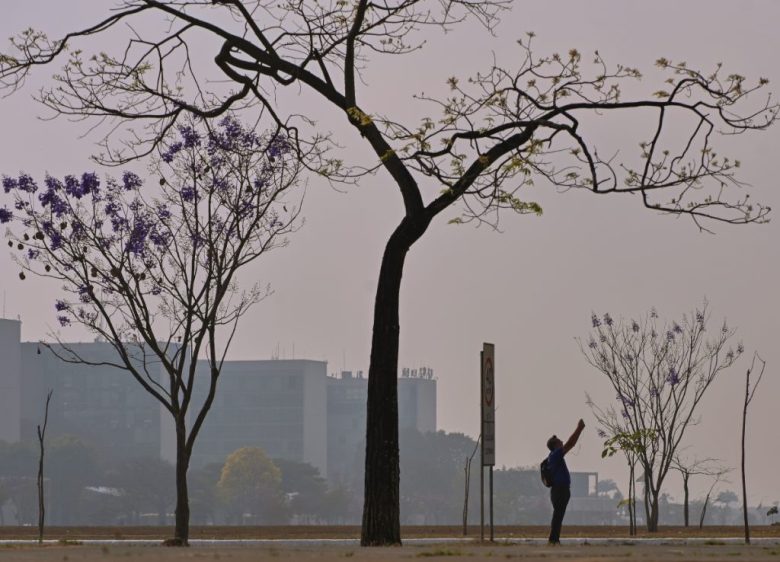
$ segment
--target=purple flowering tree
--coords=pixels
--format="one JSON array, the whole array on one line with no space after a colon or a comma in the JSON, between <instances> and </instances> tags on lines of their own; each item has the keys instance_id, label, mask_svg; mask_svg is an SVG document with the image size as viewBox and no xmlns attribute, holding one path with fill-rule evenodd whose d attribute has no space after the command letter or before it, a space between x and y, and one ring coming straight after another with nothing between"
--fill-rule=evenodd
<instances>
[{"instance_id":1,"label":"purple flowering tree","mask_svg":"<svg viewBox=\"0 0 780 562\"><path fill-rule=\"evenodd\" d=\"M706 392L721 372L732 366L744 350L741 343L733 347L730 343L736 331L724 323L715 331L708 331L707 326L710 316L706 304L677 321L662 322L654 310L640 319L615 319L609 314L591 316L592 331L586 342L579 343L587 362L605 376L616 394L614 403L598 407L589 398L589 403L600 424L606 438L613 438L622 433L635 436L631 451L644 474L645 511L648 532L658 531L659 500L665 480L673 464L687 429L699 422L695 412Z\"/></svg>"},{"instance_id":2,"label":"purple flowering tree","mask_svg":"<svg viewBox=\"0 0 780 562\"><path fill-rule=\"evenodd\" d=\"M704 230L714 223L746 224L766 222L770 209L750 200L738 178L739 160L719 153L713 144L720 134L740 134L766 128L776 121L780 107L772 96L763 94L768 79L750 79L717 66L701 71L683 61L660 58L655 63L666 76L645 95L628 98L622 94L642 77L638 68L608 62L597 51L585 57L578 49L539 55L532 50L533 33L521 38L509 68L487 58L487 67L440 79L450 91L415 96L426 115L420 119L404 107L393 115L365 79L380 75L383 59L426 50L425 32L449 30L468 20L495 31L511 0L398 0L394 2L282 2L223 0L117 0L84 17L87 21L58 39L32 28L20 33L0 56L0 86L10 91L20 88L34 68L60 62L65 66L38 97L46 107L62 115L112 122L103 155L114 164L154 150L163 134L189 113L209 119L233 108L252 108L288 132L298 151L315 156L306 167L334 182L377 182L393 185L404 208L382 254L375 299L369 371L362 546L400 544L400 516L397 381L400 329L399 302L406 255L438 216L450 215L450 222L486 223L496 228L502 212L541 214L542 208L524 195L525 187L538 183L564 190L577 189L601 195L635 194L638 205L655 212L688 217ZM356 141L367 149L328 153L332 136L309 119L313 105L352 127L341 145ZM597 141L610 117L612 126L638 122L625 146L638 146L636 153L620 152ZM311 95L279 95L299 89ZM426 62L435 73L436 59Z\"/></svg>"},{"instance_id":3,"label":"purple flowering tree","mask_svg":"<svg viewBox=\"0 0 780 562\"><path fill-rule=\"evenodd\" d=\"M259 283L240 289L238 273L263 254L286 243L286 235L295 230L300 207L297 201L287 199L296 185L300 163L285 136L278 133L260 136L231 117L224 117L216 128L202 131L191 125L182 125L162 143L161 156L152 163L153 185L144 186L140 176L126 171L120 179L109 177L103 181L93 172L58 179L47 175L41 187L31 176L3 177L3 190L13 198L13 211L7 210L0 218L10 226L9 237L22 280L28 272L59 281L64 293L53 305L60 326L82 325L114 348L117 359L109 364L126 371L172 415L176 432L176 519L174 544L187 544L189 523L187 473L193 446L214 399L221 367L241 317L268 293ZM58 354L64 361L93 364L63 343ZM193 403L195 385L208 387L203 403ZM209 375L196 378L196 361L206 359ZM146 369L152 363L158 371Z\"/></svg>"}]
</instances>

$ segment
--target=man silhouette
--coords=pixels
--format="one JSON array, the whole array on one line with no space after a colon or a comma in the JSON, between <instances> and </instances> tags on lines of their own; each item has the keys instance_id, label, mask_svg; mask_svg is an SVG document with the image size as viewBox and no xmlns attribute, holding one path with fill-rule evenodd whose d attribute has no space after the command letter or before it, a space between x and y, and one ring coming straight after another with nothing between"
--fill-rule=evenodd
<instances>
[{"instance_id":1,"label":"man silhouette","mask_svg":"<svg viewBox=\"0 0 780 562\"><path fill-rule=\"evenodd\" d=\"M553 507L553 513L548 544L560 544L560 534L563 520L570 497L570 487L571 481L569 471L564 457L576 444L585 426L584 420L580 419L576 428L565 444L554 434L547 442L547 446L550 452L548 456L549 469L552 475L551 500Z\"/></svg>"}]
</instances>

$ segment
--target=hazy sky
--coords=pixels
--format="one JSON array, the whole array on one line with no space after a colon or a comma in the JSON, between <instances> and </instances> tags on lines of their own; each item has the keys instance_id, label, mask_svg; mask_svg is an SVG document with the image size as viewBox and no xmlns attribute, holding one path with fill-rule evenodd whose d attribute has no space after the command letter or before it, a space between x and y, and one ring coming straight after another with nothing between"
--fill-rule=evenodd
<instances>
[{"instance_id":1,"label":"hazy sky","mask_svg":"<svg viewBox=\"0 0 780 562\"><path fill-rule=\"evenodd\" d=\"M778 337L780 330L777 289L780 284L778 220L762 226L732 227L715 225L717 235L701 234L691 221L645 211L637 197L598 198L585 193L559 193L540 182L522 196L542 203L543 217L502 216L501 232L445 224L455 213L439 218L409 255L402 290L401 366L433 366L438 378L438 427L475 436L478 432L478 355L483 340L496 343L497 455L498 465L536 464L545 454L544 442L551 433L568 434L581 415L589 426L569 462L571 469L597 471L625 487L626 473L620 460L602 461L592 416L584 403L586 391L603 404L615 398L603 378L585 364L574 338L588 334L591 310L629 318L656 307L662 317L678 317L708 299L715 323L726 317L750 353L757 349L769 363L765 381L751 411L748 447L751 502L780 500L776 464L780 459L776 403L780 392ZM446 95L446 79L454 74L463 78L491 65L493 53L502 65L511 68L520 57L514 42L528 31L536 31L536 52L547 54L575 47L587 55L597 48L606 60L640 68L646 75L635 91L649 94L661 88L652 64L660 56L710 70L721 60L728 72L771 79L770 88L780 92L779 35L780 1L590 1L516 2L493 37L474 25L465 25L446 35L429 30L427 49L409 58L381 60L365 74L361 106L370 113L417 114L411 95L420 91ZM342 194L314 179L308 185L304 209L306 224L286 248L259 262L252 274L271 283L275 293L246 316L233 347L232 358L268 358L279 349L281 356L328 360L330 371L367 369L374 290L382 248L403 207L388 177L379 175ZM97 168L86 159L95 149L86 123L35 120L46 113L30 97L55 67L39 70L27 89L0 101L0 173L63 174ZM691 456L718 457L737 469L742 389L746 359L715 383L701 410L702 422L687 437ZM0 251L0 290L7 294L6 317L22 316L24 340L44 338L54 322L55 285L38 280L20 281L8 254ZM107 1L4 0L0 38L30 26L56 34L74 23L95 20L88 8L112 4ZM728 140L728 152L741 160L752 197L780 210L777 168L780 126L769 131ZM630 124L613 122L588 134L599 139L623 139ZM341 127L344 118L328 118L319 105L311 107L323 127ZM358 147L361 140L339 128L341 144ZM673 476L669 492L679 498L677 478ZM728 487L737 490L737 471ZM76 328L68 337L85 338ZM693 482L695 494L704 483Z\"/></svg>"}]
</instances>

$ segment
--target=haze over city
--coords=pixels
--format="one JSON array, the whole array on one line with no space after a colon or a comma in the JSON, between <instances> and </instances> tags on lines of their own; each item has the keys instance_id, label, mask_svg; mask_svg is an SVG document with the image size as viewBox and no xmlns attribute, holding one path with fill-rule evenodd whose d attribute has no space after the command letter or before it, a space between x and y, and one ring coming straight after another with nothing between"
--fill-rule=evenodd
<instances>
[{"instance_id":1,"label":"haze over city","mask_svg":"<svg viewBox=\"0 0 780 562\"><path fill-rule=\"evenodd\" d=\"M710 225L715 234L700 232L692 221L648 211L637 196L600 197L577 191L559 193L542 180L519 196L541 203L542 217L501 215L498 232L486 227L446 224L456 210L438 218L409 254L401 294L400 367L432 366L438 379L438 428L475 437L479 431L479 352L484 341L496 344L497 465L535 466L546 453L545 442L552 433L569 434L581 416L588 425L569 462L573 470L594 471L625 488L626 472L622 459L601 460L602 443L584 397L586 392L603 405L615 401L606 379L585 363L575 338L587 338L593 313L636 318L655 307L662 319L676 320L708 301L714 327L725 318L747 350L744 358L717 380L701 406L699 423L685 439L691 456L720 458L727 466L737 468L744 373L755 350L767 361L767 373L750 412L748 444L749 502L768 504L780 498L775 472L780 457L775 402L780 393L778 338L780 331L780 255L778 222L746 226ZM535 31L534 51L544 54L578 48L587 60L596 48L605 60L637 67L645 76L623 94L648 96L663 86L653 62L661 56L711 70L720 61L728 72L769 79L772 91L780 87L779 38L780 4L770 1L599 2L519 2L505 15L494 36L468 23L447 34L425 29L426 51L371 66L364 76L364 107L379 113L425 115L433 111L411 97L418 93L447 96L449 76L465 79L496 62L509 66L520 56L515 41ZM243 319L231 349L231 359L293 358L327 360L329 372L368 370L374 294L383 245L402 213L401 199L382 171L355 186L335 189L316 177L308 179L302 213L306 224L290 237L290 245L260 259L244 277L269 283L274 292ZM91 121L47 120L52 115L32 98L55 68L35 71L22 91L0 101L0 174L25 172L37 177L94 170L100 175L115 173L88 161L100 138ZM76 327L59 329L55 320L56 283L31 277L22 282L8 252L0 252L3 318L22 318L23 341L45 340L57 329L64 341L91 341L93 336ZM765 132L720 140L721 149L741 161L741 179L750 185L751 198L780 209L776 166L780 129L775 127ZM104 4L103 0L60 2L6 1L0 32L4 38L32 25L55 36L83 22L83 14ZM595 136L616 151L632 153L638 149L630 128L641 120L634 117L624 122L613 119L591 124ZM312 101L310 116L322 129L334 131L346 154L358 160L367 156L356 134ZM673 475L669 490L677 498L681 489ZM738 489L736 472L724 489ZM703 484L693 483L695 496L704 493ZM143 175L143 165L130 166Z\"/></svg>"}]
</instances>

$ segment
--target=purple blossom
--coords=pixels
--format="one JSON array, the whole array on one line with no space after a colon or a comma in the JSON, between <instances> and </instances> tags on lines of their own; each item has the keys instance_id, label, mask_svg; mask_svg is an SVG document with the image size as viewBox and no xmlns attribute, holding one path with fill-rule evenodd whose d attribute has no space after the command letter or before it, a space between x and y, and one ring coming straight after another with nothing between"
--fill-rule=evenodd
<instances>
[{"instance_id":1,"label":"purple blossom","mask_svg":"<svg viewBox=\"0 0 780 562\"><path fill-rule=\"evenodd\" d=\"M146 240L149 235L152 225L142 217L138 217L134 223L125 248L126 252L131 253L137 256L145 254L146 246Z\"/></svg>"},{"instance_id":2,"label":"purple blossom","mask_svg":"<svg viewBox=\"0 0 780 562\"><path fill-rule=\"evenodd\" d=\"M151 289L151 291L150 291L152 295L157 296L161 294L162 293L162 289L157 285L154 285Z\"/></svg>"},{"instance_id":3,"label":"purple blossom","mask_svg":"<svg viewBox=\"0 0 780 562\"><path fill-rule=\"evenodd\" d=\"M18 181L13 178L7 176L3 176L2 181L3 188L5 193L8 193L13 190L17 189L18 185Z\"/></svg>"},{"instance_id":4,"label":"purple blossom","mask_svg":"<svg viewBox=\"0 0 780 562\"><path fill-rule=\"evenodd\" d=\"M22 174L17 178L11 178L4 175L2 182L5 194L13 190L23 191L29 193L33 193L37 191L38 187L34 180L28 174Z\"/></svg>"},{"instance_id":5,"label":"purple blossom","mask_svg":"<svg viewBox=\"0 0 780 562\"><path fill-rule=\"evenodd\" d=\"M742 354L744 351L744 345L741 343L739 343L737 347L737 352L738 354Z\"/></svg>"},{"instance_id":6,"label":"purple blossom","mask_svg":"<svg viewBox=\"0 0 780 562\"><path fill-rule=\"evenodd\" d=\"M171 144L166 151L164 151L161 155L162 160L167 163L171 163L173 160L175 155L183 149L183 143L177 141Z\"/></svg>"},{"instance_id":7,"label":"purple blossom","mask_svg":"<svg viewBox=\"0 0 780 562\"><path fill-rule=\"evenodd\" d=\"M70 309L70 306L65 302L61 300L57 300L55 303L55 309L59 312L61 312L66 311Z\"/></svg>"},{"instance_id":8,"label":"purple blossom","mask_svg":"<svg viewBox=\"0 0 780 562\"><path fill-rule=\"evenodd\" d=\"M186 186L181 189L180 194L183 200L187 202L192 202L197 200L198 196L197 189L192 186Z\"/></svg>"},{"instance_id":9,"label":"purple blossom","mask_svg":"<svg viewBox=\"0 0 780 562\"><path fill-rule=\"evenodd\" d=\"M157 248L162 249L168 246L170 238L168 234L159 232L157 229L152 229L148 236L149 239Z\"/></svg>"},{"instance_id":10,"label":"purple blossom","mask_svg":"<svg viewBox=\"0 0 780 562\"><path fill-rule=\"evenodd\" d=\"M50 250L56 250L62 248L64 241L61 231L56 228L50 221L44 221L41 226L43 231L45 235L49 237L50 243Z\"/></svg>"},{"instance_id":11,"label":"purple blossom","mask_svg":"<svg viewBox=\"0 0 780 562\"><path fill-rule=\"evenodd\" d=\"M630 417L630 415L626 408L621 411L621 414L624 419L629 419Z\"/></svg>"},{"instance_id":12,"label":"purple blossom","mask_svg":"<svg viewBox=\"0 0 780 562\"><path fill-rule=\"evenodd\" d=\"M677 385L680 381L679 375L675 368L671 367L666 377L665 381L673 386Z\"/></svg>"},{"instance_id":13,"label":"purple blossom","mask_svg":"<svg viewBox=\"0 0 780 562\"><path fill-rule=\"evenodd\" d=\"M14 202L14 207L16 210L20 210L20 211L25 209L29 206L29 202L24 200L18 200Z\"/></svg>"},{"instance_id":14,"label":"purple blossom","mask_svg":"<svg viewBox=\"0 0 780 562\"><path fill-rule=\"evenodd\" d=\"M156 212L157 216L161 221L165 221L171 218L172 214L166 205L162 204L157 207Z\"/></svg>"},{"instance_id":15,"label":"purple blossom","mask_svg":"<svg viewBox=\"0 0 780 562\"><path fill-rule=\"evenodd\" d=\"M660 392L658 388L654 385L650 387L650 389L649 393L651 397L657 398L660 396Z\"/></svg>"},{"instance_id":16,"label":"purple blossom","mask_svg":"<svg viewBox=\"0 0 780 562\"><path fill-rule=\"evenodd\" d=\"M603 439L606 438L607 438L607 433L602 429L598 429L597 432L598 436Z\"/></svg>"},{"instance_id":17,"label":"purple blossom","mask_svg":"<svg viewBox=\"0 0 780 562\"><path fill-rule=\"evenodd\" d=\"M71 321L69 317L65 316L58 316L57 319L59 323L62 327L66 327L71 325Z\"/></svg>"},{"instance_id":18,"label":"purple blossom","mask_svg":"<svg viewBox=\"0 0 780 562\"><path fill-rule=\"evenodd\" d=\"M604 316L604 322L607 326L611 327L613 324L613 320L609 313L605 313Z\"/></svg>"},{"instance_id":19,"label":"purple blossom","mask_svg":"<svg viewBox=\"0 0 780 562\"><path fill-rule=\"evenodd\" d=\"M0 207L0 223L6 223L10 222L13 218L13 216L12 212L5 207Z\"/></svg>"},{"instance_id":20,"label":"purple blossom","mask_svg":"<svg viewBox=\"0 0 780 562\"><path fill-rule=\"evenodd\" d=\"M733 350L729 349L727 353L726 354L726 359L730 361L733 360L735 355Z\"/></svg>"},{"instance_id":21,"label":"purple blossom","mask_svg":"<svg viewBox=\"0 0 780 562\"><path fill-rule=\"evenodd\" d=\"M594 312L591 317L593 329L594 328L598 328L600 325L601 327L601 322Z\"/></svg>"},{"instance_id":22,"label":"purple blossom","mask_svg":"<svg viewBox=\"0 0 780 562\"><path fill-rule=\"evenodd\" d=\"M666 337L667 341L674 341L675 337L674 331L668 330L666 334Z\"/></svg>"},{"instance_id":23,"label":"purple blossom","mask_svg":"<svg viewBox=\"0 0 780 562\"><path fill-rule=\"evenodd\" d=\"M705 319L704 316L703 312L699 311L697 311L696 314L696 321L701 324L703 324Z\"/></svg>"},{"instance_id":24,"label":"purple blossom","mask_svg":"<svg viewBox=\"0 0 780 562\"><path fill-rule=\"evenodd\" d=\"M592 349L593 349L597 348L597 344L595 340L594 339L590 339L588 346Z\"/></svg>"},{"instance_id":25,"label":"purple blossom","mask_svg":"<svg viewBox=\"0 0 780 562\"><path fill-rule=\"evenodd\" d=\"M79 199L90 193L97 192L100 182L96 174L92 172L85 172L82 176L80 180L71 175L65 176L65 191L68 195Z\"/></svg>"},{"instance_id":26,"label":"purple blossom","mask_svg":"<svg viewBox=\"0 0 780 562\"><path fill-rule=\"evenodd\" d=\"M192 148L196 146L200 146L201 142L200 136L194 128L190 126L179 126L179 132L183 140L184 148Z\"/></svg>"},{"instance_id":27,"label":"purple blossom","mask_svg":"<svg viewBox=\"0 0 780 562\"><path fill-rule=\"evenodd\" d=\"M636 321L632 321L632 331L636 333L640 331L640 327L638 323Z\"/></svg>"},{"instance_id":28,"label":"purple blossom","mask_svg":"<svg viewBox=\"0 0 780 562\"><path fill-rule=\"evenodd\" d=\"M81 285L78 289L79 298L82 303L89 303L92 299L91 295L92 291L92 287L89 285Z\"/></svg>"},{"instance_id":29,"label":"purple blossom","mask_svg":"<svg viewBox=\"0 0 780 562\"><path fill-rule=\"evenodd\" d=\"M27 255L28 259L32 260L36 260L40 255L40 251L38 249L32 248L28 248Z\"/></svg>"},{"instance_id":30,"label":"purple blossom","mask_svg":"<svg viewBox=\"0 0 780 562\"><path fill-rule=\"evenodd\" d=\"M673 322L673 326L672 330L676 333L679 334L683 333L683 330L680 325L675 322L674 324Z\"/></svg>"},{"instance_id":31,"label":"purple blossom","mask_svg":"<svg viewBox=\"0 0 780 562\"><path fill-rule=\"evenodd\" d=\"M122 179L124 189L128 191L140 188L143 183L140 177L134 173L126 170L123 174Z\"/></svg>"},{"instance_id":32,"label":"purple blossom","mask_svg":"<svg viewBox=\"0 0 780 562\"><path fill-rule=\"evenodd\" d=\"M286 138L280 135L276 135L271 141L268 145L266 152L271 159L276 158L286 153L290 150L290 145Z\"/></svg>"},{"instance_id":33,"label":"purple blossom","mask_svg":"<svg viewBox=\"0 0 780 562\"><path fill-rule=\"evenodd\" d=\"M58 219L68 213L69 208L67 202L57 193L62 190L62 184L57 180L47 175L45 179L46 191L42 192L38 197L43 207L50 207L51 211Z\"/></svg>"}]
</instances>

